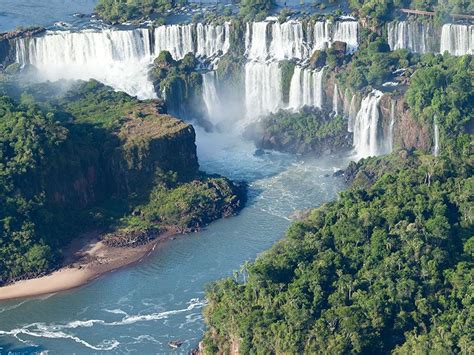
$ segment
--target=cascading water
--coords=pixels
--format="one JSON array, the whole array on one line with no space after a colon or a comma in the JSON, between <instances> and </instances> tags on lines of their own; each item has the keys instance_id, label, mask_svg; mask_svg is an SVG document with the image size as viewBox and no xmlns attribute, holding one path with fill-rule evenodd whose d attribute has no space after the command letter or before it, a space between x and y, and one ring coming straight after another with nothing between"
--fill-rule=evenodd
<instances>
[{"instance_id":1,"label":"cascading water","mask_svg":"<svg viewBox=\"0 0 474 355\"><path fill-rule=\"evenodd\" d=\"M245 91L246 115L248 119L256 118L260 116L278 111L282 106L283 101L282 96L281 74L281 70L278 62L267 63L249 62L245 66Z\"/></svg>"},{"instance_id":2,"label":"cascading water","mask_svg":"<svg viewBox=\"0 0 474 355\"><path fill-rule=\"evenodd\" d=\"M296 66L290 85L289 100L289 109L298 110L305 106L309 106L313 107L322 108L323 102L323 93L322 82L324 71L323 69L316 71Z\"/></svg>"},{"instance_id":3,"label":"cascading water","mask_svg":"<svg viewBox=\"0 0 474 355\"><path fill-rule=\"evenodd\" d=\"M388 43L391 49L392 50L403 49L407 49L412 52L419 53L435 52L438 50L433 46L434 37L436 37L436 32L434 29L432 24L408 21L401 21L399 22L394 22L388 23L387 29L388 33Z\"/></svg>"},{"instance_id":4,"label":"cascading water","mask_svg":"<svg viewBox=\"0 0 474 355\"><path fill-rule=\"evenodd\" d=\"M220 112L221 105L220 100L217 89L217 85L216 74L213 70L203 74L203 100L206 106L208 118L213 124L219 123L221 117Z\"/></svg>"},{"instance_id":5,"label":"cascading water","mask_svg":"<svg viewBox=\"0 0 474 355\"><path fill-rule=\"evenodd\" d=\"M396 100L391 99L391 103L390 118L390 122L388 136L386 148L384 154L388 154L392 152L393 151L394 131L395 121L396 117L395 113L396 105Z\"/></svg>"},{"instance_id":6,"label":"cascading water","mask_svg":"<svg viewBox=\"0 0 474 355\"><path fill-rule=\"evenodd\" d=\"M333 35L332 42L338 41L346 43L347 47L346 51L349 53L355 52L358 48L358 21L341 21L333 23Z\"/></svg>"},{"instance_id":7,"label":"cascading water","mask_svg":"<svg viewBox=\"0 0 474 355\"><path fill-rule=\"evenodd\" d=\"M308 35L313 37L308 39L311 41L313 50L323 50L329 47L331 43L331 39L330 35L331 31L330 27L330 23L326 21L319 21L314 24L313 32L310 27L308 30Z\"/></svg>"},{"instance_id":8,"label":"cascading water","mask_svg":"<svg viewBox=\"0 0 474 355\"><path fill-rule=\"evenodd\" d=\"M434 141L433 154L435 157L439 156L440 147L439 140L439 127L437 123L435 121L433 125L434 135Z\"/></svg>"},{"instance_id":9,"label":"cascading water","mask_svg":"<svg viewBox=\"0 0 474 355\"><path fill-rule=\"evenodd\" d=\"M308 59L315 50L320 50L325 49L331 46L333 42L338 41L347 43L347 53L353 53L358 47L358 21L339 21L335 22L325 21L320 21L308 24L305 31L303 27L303 23L299 21L294 20L283 23L266 21L262 22L247 23L245 39L246 45L246 55L251 60L255 60L264 61L268 59L274 60L295 59L303 61Z\"/></svg>"},{"instance_id":10,"label":"cascading water","mask_svg":"<svg viewBox=\"0 0 474 355\"><path fill-rule=\"evenodd\" d=\"M154 48L155 55L157 55L164 50L169 51L173 58L177 60L181 59L188 53L194 53L194 47L192 33L193 25L163 25L155 29L154 34L155 41Z\"/></svg>"},{"instance_id":11,"label":"cascading water","mask_svg":"<svg viewBox=\"0 0 474 355\"><path fill-rule=\"evenodd\" d=\"M453 55L457 55L474 54L474 25L463 25L447 24L442 26L440 52L443 53L446 51Z\"/></svg>"},{"instance_id":12,"label":"cascading water","mask_svg":"<svg viewBox=\"0 0 474 355\"><path fill-rule=\"evenodd\" d=\"M357 106L358 100L357 95L353 95L351 99L350 106L348 114L348 132L354 132L354 128L356 117L358 112L357 110Z\"/></svg>"},{"instance_id":13,"label":"cascading water","mask_svg":"<svg viewBox=\"0 0 474 355\"><path fill-rule=\"evenodd\" d=\"M333 106L332 110L337 116L339 113L339 93L337 84L336 82L334 86L333 97Z\"/></svg>"},{"instance_id":14,"label":"cascading water","mask_svg":"<svg viewBox=\"0 0 474 355\"><path fill-rule=\"evenodd\" d=\"M362 100L361 107L356 117L354 124L354 137L353 144L357 158L363 158L371 156L376 156L381 154L379 138L379 118L380 114L379 109L379 104L383 94L377 90L373 90L369 95Z\"/></svg>"},{"instance_id":15,"label":"cascading water","mask_svg":"<svg viewBox=\"0 0 474 355\"><path fill-rule=\"evenodd\" d=\"M247 24L246 38L247 44L246 43L247 51L247 57L252 60L266 60L268 56L267 35L267 30L268 22L255 22L251 25Z\"/></svg>"},{"instance_id":16,"label":"cascading water","mask_svg":"<svg viewBox=\"0 0 474 355\"><path fill-rule=\"evenodd\" d=\"M302 23L295 21L289 21L281 24L277 22L272 24L272 40L270 46L270 56L274 59L281 60L294 58L299 59L304 59L308 57L309 53L305 43Z\"/></svg>"},{"instance_id":17,"label":"cascading water","mask_svg":"<svg viewBox=\"0 0 474 355\"><path fill-rule=\"evenodd\" d=\"M218 25L197 23L196 27L196 31L197 45L196 55L202 57L213 57L221 51L223 54L227 53L230 47L230 25L227 21L224 25Z\"/></svg>"},{"instance_id":18,"label":"cascading water","mask_svg":"<svg viewBox=\"0 0 474 355\"><path fill-rule=\"evenodd\" d=\"M139 98L151 98L156 97L153 86L147 77L148 66L153 61L149 31L145 29L135 29L126 31L104 30L100 32L89 31L75 32L51 32L41 37L16 39L16 46L17 61L23 66L29 64L34 65L38 70L38 76L40 80L49 80L53 81L61 79L87 80L92 78Z\"/></svg>"}]
</instances>

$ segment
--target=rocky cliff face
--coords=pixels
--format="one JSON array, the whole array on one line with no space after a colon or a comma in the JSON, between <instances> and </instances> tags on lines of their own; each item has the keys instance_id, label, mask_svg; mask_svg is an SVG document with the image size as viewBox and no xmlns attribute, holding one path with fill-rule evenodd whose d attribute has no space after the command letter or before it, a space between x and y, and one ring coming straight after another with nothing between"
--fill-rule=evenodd
<instances>
[{"instance_id":1,"label":"rocky cliff face","mask_svg":"<svg viewBox=\"0 0 474 355\"><path fill-rule=\"evenodd\" d=\"M10 32L4 33L0 33L0 67L6 67L11 64L15 62L15 52L13 40L20 37L26 38L38 35L44 33L46 30L42 27L32 27L27 29L22 29Z\"/></svg>"},{"instance_id":2,"label":"rocky cliff face","mask_svg":"<svg viewBox=\"0 0 474 355\"><path fill-rule=\"evenodd\" d=\"M195 177L199 170L195 141L195 133L193 127L171 116L158 113L153 104L144 104L140 103L135 106L118 131L107 132L107 130L77 132L71 133L71 140L61 148L49 173L47 199L54 205L77 209L89 207L113 196L126 197L132 194L140 195L148 192L157 178L157 174L171 172L176 174L178 181L189 181Z\"/></svg>"}]
</instances>

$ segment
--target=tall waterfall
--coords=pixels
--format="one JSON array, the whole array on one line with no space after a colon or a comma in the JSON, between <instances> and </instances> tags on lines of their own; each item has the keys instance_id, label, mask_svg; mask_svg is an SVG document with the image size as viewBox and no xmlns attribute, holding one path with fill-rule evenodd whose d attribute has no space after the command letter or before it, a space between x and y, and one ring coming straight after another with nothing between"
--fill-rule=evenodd
<instances>
[{"instance_id":1,"label":"tall waterfall","mask_svg":"<svg viewBox=\"0 0 474 355\"><path fill-rule=\"evenodd\" d=\"M308 39L312 44L313 50L323 50L329 47L331 43L331 33L330 22L326 21L319 21L314 24L312 31L311 29L311 24L308 30Z\"/></svg>"},{"instance_id":2,"label":"tall waterfall","mask_svg":"<svg viewBox=\"0 0 474 355\"><path fill-rule=\"evenodd\" d=\"M339 93L337 83L334 84L333 99L333 107L332 109L336 116L337 115L339 114Z\"/></svg>"},{"instance_id":3,"label":"tall waterfall","mask_svg":"<svg viewBox=\"0 0 474 355\"><path fill-rule=\"evenodd\" d=\"M379 138L379 118L380 114L379 109L379 104L383 94L377 90L373 90L369 95L362 100L361 107L356 117L354 124L354 139L353 143L357 157L362 158L381 154Z\"/></svg>"},{"instance_id":4,"label":"tall waterfall","mask_svg":"<svg viewBox=\"0 0 474 355\"><path fill-rule=\"evenodd\" d=\"M169 51L173 58L177 60L182 59L186 54L191 52L194 53L194 47L192 33L193 25L163 25L155 29L154 34L155 39L154 52L158 55L161 51L165 50Z\"/></svg>"},{"instance_id":5,"label":"tall waterfall","mask_svg":"<svg viewBox=\"0 0 474 355\"><path fill-rule=\"evenodd\" d=\"M196 31L197 45L196 55L202 57L212 57L216 55L220 52L224 54L227 53L230 47L230 25L227 21L224 25L218 25L197 23L196 27Z\"/></svg>"},{"instance_id":6,"label":"tall waterfall","mask_svg":"<svg viewBox=\"0 0 474 355\"><path fill-rule=\"evenodd\" d=\"M246 112L248 118L255 118L260 116L278 111L282 106L283 102L282 95L281 70L278 62L267 63L249 62L245 66L245 90Z\"/></svg>"},{"instance_id":7,"label":"tall waterfall","mask_svg":"<svg viewBox=\"0 0 474 355\"><path fill-rule=\"evenodd\" d=\"M322 82L324 71L323 69L316 71L296 66L290 85L289 100L289 109L298 110L305 106L311 106L313 107L322 108L323 102L323 91Z\"/></svg>"},{"instance_id":8,"label":"tall waterfall","mask_svg":"<svg viewBox=\"0 0 474 355\"><path fill-rule=\"evenodd\" d=\"M358 98L357 95L353 95L350 102L350 106L348 114L348 132L353 132L356 118L358 112L357 109Z\"/></svg>"},{"instance_id":9,"label":"tall waterfall","mask_svg":"<svg viewBox=\"0 0 474 355\"><path fill-rule=\"evenodd\" d=\"M446 51L453 55L457 55L474 54L474 25L461 25L447 24L443 25L441 35L441 45L440 52L443 53Z\"/></svg>"},{"instance_id":10,"label":"tall waterfall","mask_svg":"<svg viewBox=\"0 0 474 355\"><path fill-rule=\"evenodd\" d=\"M392 50L403 49L407 49L412 52L419 53L436 52L437 50L432 43L434 42L434 37L436 36L436 32L430 23L424 23L409 21L402 21L398 22L394 22L388 23L388 43L391 49Z\"/></svg>"},{"instance_id":11,"label":"tall waterfall","mask_svg":"<svg viewBox=\"0 0 474 355\"><path fill-rule=\"evenodd\" d=\"M217 89L217 85L216 74L214 71L211 71L203 74L203 100L206 106L207 111L209 120L215 124L219 122L220 116L220 111L221 105L220 100Z\"/></svg>"},{"instance_id":12,"label":"tall waterfall","mask_svg":"<svg viewBox=\"0 0 474 355\"><path fill-rule=\"evenodd\" d=\"M433 129L434 131L434 141L433 154L435 157L439 156L440 147L439 140L439 127L437 123L435 121L434 123Z\"/></svg>"},{"instance_id":13,"label":"tall waterfall","mask_svg":"<svg viewBox=\"0 0 474 355\"><path fill-rule=\"evenodd\" d=\"M268 56L267 36L267 32L268 22L255 22L251 24L252 25L247 24L247 31L246 36L247 44L246 42L247 52L247 57L252 60L266 60Z\"/></svg>"},{"instance_id":14,"label":"tall waterfall","mask_svg":"<svg viewBox=\"0 0 474 355\"><path fill-rule=\"evenodd\" d=\"M137 29L125 31L104 30L100 32L84 31L75 33L69 32L49 32L45 36L25 39L21 38L16 40L16 49L17 61L22 65L31 64L38 68L38 75L40 80L78 79L85 80L93 78L113 87L118 90L124 91L140 98L151 98L156 96L153 86L147 77L148 66L152 61L152 51L149 31L145 29Z\"/></svg>"}]
</instances>

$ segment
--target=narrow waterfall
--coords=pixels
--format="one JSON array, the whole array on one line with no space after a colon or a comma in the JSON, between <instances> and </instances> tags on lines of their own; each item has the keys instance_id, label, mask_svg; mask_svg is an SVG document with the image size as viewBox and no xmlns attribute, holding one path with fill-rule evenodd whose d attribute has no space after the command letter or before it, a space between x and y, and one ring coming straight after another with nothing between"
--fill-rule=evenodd
<instances>
[{"instance_id":1,"label":"narrow waterfall","mask_svg":"<svg viewBox=\"0 0 474 355\"><path fill-rule=\"evenodd\" d=\"M247 57L252 60L266 60L268 56L268 51L267 32L268 22L255 22L247 26L247 30L246 37L248 41L247 46Z\"/></svg>"},{"instance_id":2,"label":"narrow waterfall","mask_svg":"<svg viewBox=\"0 0 474 355\"><path fill-rule=\"evenodd\" d=\"M357 95L353 95L351 99L349 111L348 116L348 132L354 132L354 128L356 117L358 112L357 107L358 100Z\"/></svg>"},{"instance_id":3,"label":"narrow waterfall","mask_svg":"<svg viewBox=\"0 0 474 355\"><path fill-rule=\"evenodd\" d=\"M358 158L362 158L372 156L376 156L380 154L379 132L379 118L380 114L379 109L379 104L383 94L377 90L373 90L369 95L362 100L361 107L356 117L354 125L354 140L353 140L355 152Z\"/></svg>"},{"instance_id":4,"label":"narrow waterfall","mask_svg":"<svg viewBox=\"0 0 474 355\"><path fill-rule=\"evenodd\" d=\"M205 104L208 114L208 118L212 123L217 124L220 119L220 101L217 89L216 77L216 73L213 71L211 71L206 73L202 74L203 78L203 100Z\"/></svg>"},{"instance_id":5,"label":"narrow waterfall","mask_svg":"<svg viewBox=\"0 0 474 355\"><path fill-rule=\"evenodd\" d=\"M434 134L434 141L433 154L435 157L439 156L440 147L439 138L439 127L437 123L435 121L434 124L434 128L433 126Z\"/></svg>"},{"instance_id":6,"label":"narrow waterfall","mask_svg":"<svg viewBox=\"0 0 474 355\"><path fill-rule=\"evenodd\" d=\"M111 30L104 30L100 32L89 31L73 32L60 31L47 33L46 36L16 40L17 61L22 65L30 64L38 68L38 79L43 81L48 80L53 81L63 79L84 80L95 79L131 95L141 98L151 98L156 97L153 87L147 76L148 66L153 60L149 30L143 29L136 29L127 31Z\"/></svg>"},{"instance_id":7,"label":"narrow waterfall","mask_svg":"<svg viewBox=\"0 0 474 355\"><path fill-rule=\"evenodd\" d=\"M230 25L227 21L224 25L217 25L197 23L196 28L196 38L197 44L196 55L202 57L213 57L220 52L224 54L228 52L230 45Z\"/></svg>"},{"instance_id":8,"label":"narrow waterfall","mask_svg":"<svg viewBox=\"0 0 474 355\"><path fill-rule=\"evenodd\" d=\"M412 52L417 53L437 52L437 48L435 48L434 44L437 34L432 24L409 21L401 21L399 22L394 22L388 23L387 29L388 33L388 43L391 49L392 50L403 49L407 49Z\"/></svg>"},{"instance_id":9,"label":"narrow waterfall","mask_svg":"<svg viewBox=\"0 0 474 355\"><path fill-rule=\"evenodd\" d=\"M278 111L282 107L283 101L281 78L281 70L278 62L266 63L252 62L248 62L245 67L245 97L247 118L256 118L260 116Z\"/></svg>"},{"instance_id":10,"label":"narrow waterfall","mask_svg":"<svg viewBox=\"0 0 474 355\"><path fill-rule=\"evenodd\" d=\"M332 42L338 41L347 43L347 52L351 53L355 52L358 48L359 44L358 43L358 21L338 21L333 24L333 35Z\"/></svg>"},{"instance_id":11,"label":"narrow waterfall","mask_svg":"<svg viewBox=\"0 0 474 355\"><path fill-rule=\"evenodd\" d=\"M155 39L154 52L157 56L161 51L165 50L169 51L173 58L177 60L182 59L186 54L191 52L194 53L194 47L192 33L193 25L163 25L155 29L154 34Z\"/></svg>"},{"instance_id":12,"label":"narrow waterfall","mask_svg":"<svg viewBox=\"0 0 474 355\"><path fill-rule=\"evenodd\" d=\"M289 108L296 111L305 106L309 106L313 107L322 108L323 102L323 92L322 81L324 72L324 68L318 71L302 68L300 66L296 66L290 85L289 102Z\"/></svg>"},{"instance_id":13,"label":"narrow waterfall","mask_svg":"<svg viewBox=\"0 0 474 355\"><path fill-rule=\"evenodd\" d=\"M305 43L302 23L295 21L289 21L281 24L277 22L272 24L272 38L270 46L270 55L272 59L281 60L294 58L299 59L304 59L308 57L309 53Z\"/></svg>"},{"instance_id":14,"label":"narrow waterfall","mask_svg":"<svg viewBox=\"0 0 474 355\"><path fill-rule=\"evenodd\" d=\"M447 24L442 26L440 52L443 53L446 51L455 56L469 54L474 54L474 25L461 25Z\"/></svg>"},{"instance_id":15,"label":"narrow waterfall","mask_svg":"<svg viewBox=\"0 0 474 355\"><path fill-rule=\"evenodd\" d=\"M333 97L333 107L332 109L336 116L337 115L339 114L339 93L337 84L336 82L334 86Z\"/></svg>"},{"instance_id":16,"label":"narrow waterfall","mask_svg":"<svg viewBox=\"0 0 474 355\"><path fill-rule=\"evenodd\" d=\"M395 121L396 117L395 112L396 104L396 100L391 99L391 103L390 118L390 122L387 141L386 150L383 154L388 154L392 152L393 151L394 131Z\"/></svg>"}]
</instances>

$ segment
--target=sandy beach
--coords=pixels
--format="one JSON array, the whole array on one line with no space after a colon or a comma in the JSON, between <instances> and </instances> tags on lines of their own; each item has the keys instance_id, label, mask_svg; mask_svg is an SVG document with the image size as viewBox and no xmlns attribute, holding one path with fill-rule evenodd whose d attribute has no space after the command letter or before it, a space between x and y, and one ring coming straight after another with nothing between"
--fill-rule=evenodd
<instances>
[{"instance_id":1,"label":"sandy beach","mask_svg":"<svg viewBox=\"0 0 474 355\"><path fill-rule=\"evenodd\" d=\"M161 234L158 238L142 246L131 248L125 248L109 247L96 238L87 238L85 242L76 241L67 248L65 261L66 265L50 274L42 277L20 281L14 283L0 288L0 301L22 298L33 297L68 290L81 286L93 280L106 273L142 260L152 252L158 243L167 239L176 234L176 231L171 230Z\"/></svg>"}]
</instances>

